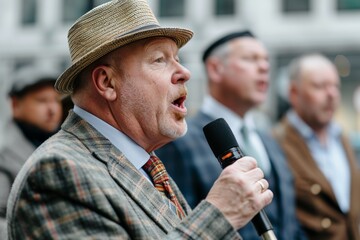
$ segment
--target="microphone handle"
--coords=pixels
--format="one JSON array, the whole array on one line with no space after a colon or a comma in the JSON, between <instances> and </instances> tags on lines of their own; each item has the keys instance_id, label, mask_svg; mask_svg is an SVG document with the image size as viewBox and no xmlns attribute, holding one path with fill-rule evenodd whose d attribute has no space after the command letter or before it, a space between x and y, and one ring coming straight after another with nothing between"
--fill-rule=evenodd
<instances>
[{"instance_id":1,"label":"microphone handle","mask_svg":"<svg viewBox=\"0 0 360 240\"><path fill-rule=\"evenodd\" d=\"M259 236L264 240L277 240L277 238L274 233L272 225L267 216L265 211L262 209L259 213L255 215L253 219L251 221L255 228ZM242 152L239 147L233 147L224 153L218 156L217 158L220 164L223 169L232 164L240 158L244 156Z\"/></svg>"}]
</instances>

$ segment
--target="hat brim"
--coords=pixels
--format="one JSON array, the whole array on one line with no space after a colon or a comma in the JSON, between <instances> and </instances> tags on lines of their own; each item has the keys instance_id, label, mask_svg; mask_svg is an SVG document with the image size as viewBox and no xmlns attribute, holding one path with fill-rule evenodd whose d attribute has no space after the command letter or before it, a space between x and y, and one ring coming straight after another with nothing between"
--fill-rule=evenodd
<instances>
[{"instance_id":1,"label":"hat brim","mask_svg":"<svg viewBox=\"0 0 360 240\"><path fill-rule=\"evenodd\" d=\"M127 44L143 39L151 37L168 37L174 40L178 47L180 48L184 45L190 40L194 33L191 30L179 28L169 28L155 27L153 28L140 31L122 36L98 47L94 49L75 62L67 69L60 75L55 84L56 90L64 94L71 94L73 90L73 84L76 79L77 75L85 68L98 59L104 56L114 50Z\"/></svg>"}]
</instances>

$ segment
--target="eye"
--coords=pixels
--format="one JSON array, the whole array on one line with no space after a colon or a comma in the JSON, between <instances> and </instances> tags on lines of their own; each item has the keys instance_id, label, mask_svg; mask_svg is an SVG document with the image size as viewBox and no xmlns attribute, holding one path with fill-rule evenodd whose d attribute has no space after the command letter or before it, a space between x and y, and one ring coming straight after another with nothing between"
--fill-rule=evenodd
<instances>
[{"instance_id":1,"label":"eye","mask_svg":"<svg viewBox=\"0 0 360 240\"><path fill-rule=\"evenodd\" d=\"M155 61L156 63L160 63L164 62L164 57L158 57L160 58L156 58Z\"/></svg>"},{"instance_id":2,"label":"eye","mask_svg":"<svg viewBox=\"0 0 360 240\"><path fill-rule=\"evenodd\" d=\"M244 55L246 56L242 56L239 58L245 61L251 62L255 61L255 58L254 57L249 55Z\"/></svg>"}]
</instances>

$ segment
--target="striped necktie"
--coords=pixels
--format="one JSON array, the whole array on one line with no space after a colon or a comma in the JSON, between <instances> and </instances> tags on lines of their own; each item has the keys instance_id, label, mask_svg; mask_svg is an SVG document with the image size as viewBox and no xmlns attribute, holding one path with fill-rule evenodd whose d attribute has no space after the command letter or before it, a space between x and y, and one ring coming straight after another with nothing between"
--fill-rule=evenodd
<instances>
[{"instance_id":1,"label":"striped necktie","mask_svg":"<svg viewBox=\"0 0 360 240\"><path fill-rule=\"evenodd\" d=\"M152 180L156 189L166 197L168 202L174 207L170 206L170 208L176 207L175 208L176 213L180 219L184 218L185 215L183 210L177 198L170 185L169 181L169 177L163 164L157 156L151 155L150 158L143 167L144 171L148 173Z\"/></svg>"}]
</instances>

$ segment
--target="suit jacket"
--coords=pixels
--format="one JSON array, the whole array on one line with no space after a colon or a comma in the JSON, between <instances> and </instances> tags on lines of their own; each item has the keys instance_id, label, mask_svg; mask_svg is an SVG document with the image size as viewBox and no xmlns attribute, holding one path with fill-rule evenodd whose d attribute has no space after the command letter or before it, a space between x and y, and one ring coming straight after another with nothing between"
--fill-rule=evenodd
<instances>
[{"instance_id":1,"label":"suit jacket","mask_svg":"<svg viewBox=\"0 0 360 240\"><path fill-rule=\"evenodd\" d=\"M338 204L334 193L330 184L324 175L318 167L309 150L306 143L298 132L288 121L286 117L274 128L274 135L284 149L290 167L294 174L297 200L297 213L298 217L310 239L315 239L319 240L323 239L332 240L347 239L356 240L360 239L359 232L360 209L359 170L353 153L347 140L342 135L342 142L348 158L351 174L351 197L350 210L348 214L344 214L341 210Z\"/></svg>"},{"instance_id":2,"label":"suit jacket","mask_svg":"<svg viewBox=\"0 0 360 240\"><path fill-rule=\"evenodd\" d=\"M204 201L192 212L178 188L171 178L170 183L181 205L188 216L181 221L162 199L162 195L154 187L126 158L123 154L95 129L75 113L71 112L59 132L42 144L28 160L17 176L10 194L7 214L9 239L187 239L191 238L236 239L240 237L216 207Z\"/></svg>"},{"instance_id":3,"label":"suit jacket","mask_svg":"<svg viewBox=\"0 0 360 240\"><path fill-rule=\"evenodd\" d=\"M174 141L157 150L156 153L161 158L169 173L173 178L189 203L193 207L204 199L222 170L218 162L207 143L202 129L207 123L216 120L199 111L194 117L188 120L188 131L185 136ZM295 216L295 198L293 188L293 180L283 156L282 152L276 142L271 139L270 135L264 133L259 135L263 142L271 163L271 177L267 178L270 183L270 188L274 193L274 197L272 202L265 210L274 228L275 233L279 240L284 239L306 239ZM238 231L244 239L259 239L257 233L250 223Z\"/></svg>"},{"instance_id":4,"label":"suit jacket","mask_svg":"<svg viewBox=\"0 0 360 240\"><path fill-rule=\"evenodd\" d=\"M5 219L7 201L11 186L17 174L18 173L28 157L32 154L35 149L32 143L28 141L14 121L10 120L7 125L5 132L6 139L4 144L0 151L0 217Z\"/></svg>"}]
</instances>

